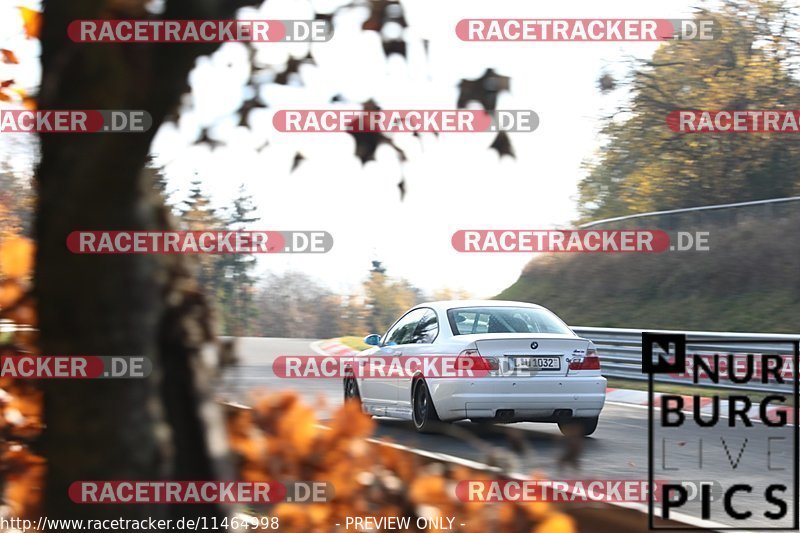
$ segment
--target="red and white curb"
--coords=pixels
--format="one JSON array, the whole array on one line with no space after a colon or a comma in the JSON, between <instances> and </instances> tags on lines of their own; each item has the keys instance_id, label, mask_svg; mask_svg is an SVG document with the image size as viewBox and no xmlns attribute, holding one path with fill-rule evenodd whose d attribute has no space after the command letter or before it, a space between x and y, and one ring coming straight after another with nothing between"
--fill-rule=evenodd
<instances>
[{"instance_id":1,"label":"red and white curb","mask_svg":"<svg viewBox=\"0 0 800 533\"><path fill-rule=\"evenodd\" d=\"M311 347L313 351L320 355L342 357L353 356L359 352L341 343L336 339L330 339L328 340L317 341L311 344Z\"/></svg>"},{"instance_id":2,"label":"red and white curb","mask_svg":"<svg viewBox=\"0 0 800 533\"><path fill-rule=\"evenodd\" d=\"M606 402L635 405L644 407L648 405L648 395L647 391L624 389L607 388L606 395ZM766 414L772 420L777 420L777 412L784 411L786 415L788 424L794 424L794 408L790 406L776 405L767 407ZM700 407L700 413L710 415L713 409L711 397L699 397ZM683 399L683 412L693 412L695 397L687 395L681 395ZM759 405L755 401L747 413L751 421L760 421ZM729 402L725 400L719 400L719 410L720 416L727 417ZM660 408L662 393L653 393L654 408Z\"/></svg>"}]
</instances>

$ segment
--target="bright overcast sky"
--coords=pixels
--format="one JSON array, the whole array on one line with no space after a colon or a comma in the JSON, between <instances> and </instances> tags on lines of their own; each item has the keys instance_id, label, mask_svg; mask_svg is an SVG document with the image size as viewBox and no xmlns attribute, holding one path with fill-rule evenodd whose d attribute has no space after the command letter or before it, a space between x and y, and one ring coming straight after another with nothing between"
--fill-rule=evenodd
<instances>
[{"instance_id":1,"label":"bright overcast sky","mask_svg":"<svg viewBox=\"0 0 800 533\"><path fill-rule=\"evenodd\" d=\"M567 226L576 216L577 183L583 175L581 163L597 151L601 117L628 95L623 89L601 96L596 79L605 69L618 78L626 73L629 57L649 57L659 43L494 42L460 42L453 31L460 18L690 18L695 2L680 0L659 4L631 0L548 2L453 0L404 0L407 27L408 62L396 55L385 61L377 33L360 31L367 9L350 10L336 18L333 40L312 45L316 66L302 68L301 83L262 86L262 96L270 107L250 114L252 129L239 128L233 112L249 94L244 91L250 69L243 44L226 43L211 58L202 58L190 78L193 96L178 125L163 125L152 148L158 164L165 166L174 202L185 198L191 181L197 177L218 208L229 204L240 183L253 195L261 220L252 229L287 230L326 230L334 236L334 250L324 255L267 255L259 260L259 274L296 270L311 274L331 288L344 293L356 291L374 259L381 259L392 276L402 276L425 291L445 287L465 289L476 296L492 296L515 281L532 254L459 254L450 247L451 234L458 229L543 229ZM348 133L278 133L272 129L272 113L281 108L325 108L336 93L355 104L372 97L385 109L421 108L454 109L459 79L479 77L488 66L511 78L511 91L500 96L498 109L534 109L541 119L536 132L511 134L517 159L501 158L489 147L493 134L423 134L421 140L407 134L394 137L410 158L402 169L408 189L402 203L396 185L402 173L395 152L388 146L379 147L376 160L363 167L354 155L354 140ZM302 19L313 17L311 5L324 12L343 2L329 0L307 3L294 0L269 0L258 10L242 11L243 18ZM258 44L261 60L280 66L290 54L300 58L308 52L307 44ZM227 144L212 151L207 145L193 145L202 126ZM296 171L289 172L295 152L306 157ZM28 77L38 77L38 67L26 69ZM429 55L424 54L422 39L430 40Z\"/></svg>"}]
</instances>

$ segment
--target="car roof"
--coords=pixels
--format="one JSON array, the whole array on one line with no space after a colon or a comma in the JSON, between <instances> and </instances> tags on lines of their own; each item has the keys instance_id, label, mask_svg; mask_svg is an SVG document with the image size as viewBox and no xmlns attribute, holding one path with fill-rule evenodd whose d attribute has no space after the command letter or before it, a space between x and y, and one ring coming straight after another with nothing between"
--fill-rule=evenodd
<instances>
[{"instance_id":1,"label":"car roof","mask_svg":"<svg viewBox=\"0 0 800 533\"><path fill-rule=\"evenodd\" d=\"M441 311L446 311L450 309L468 307L525 307L538 309L542 309L542 306L528 302L524 302L500 300L442 300L440 301L433 301L419 304L414 308L425 307L432 308Z\"/></svg>"}]
</instances>

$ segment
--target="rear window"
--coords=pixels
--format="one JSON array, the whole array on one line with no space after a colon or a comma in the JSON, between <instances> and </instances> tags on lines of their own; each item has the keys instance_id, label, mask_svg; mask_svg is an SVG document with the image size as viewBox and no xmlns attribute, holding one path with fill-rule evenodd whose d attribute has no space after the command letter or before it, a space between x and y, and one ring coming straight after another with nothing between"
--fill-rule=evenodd
<instances>
[{"instance_id":1,"label":"rear window","mask_svg":"<svg viewBox=\"0 0 800 533\"><path fill-rule=\"evenodd\" d=\"M448 318L454 335L462 335L488 333L545 333L574 335L572 331L557 317L552 313L544 309L521 307L468 307L447 310Z\"/></svg>"}]
</instances>

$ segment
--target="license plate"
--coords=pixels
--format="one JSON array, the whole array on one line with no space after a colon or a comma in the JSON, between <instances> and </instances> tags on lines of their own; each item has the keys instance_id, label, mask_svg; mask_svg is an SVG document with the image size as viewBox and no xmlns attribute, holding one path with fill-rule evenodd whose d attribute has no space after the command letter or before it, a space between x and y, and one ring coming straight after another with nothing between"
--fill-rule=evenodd
<instances>
[{"instance_id":1,"label":"license plate","mask_svg":"<svg viewBox=\"0 0 800 533\"><path fill-rule=\"evenodd\" d=\"M560 370L561 366L561 358L557 356L543 356L529 357L513 357L515 369L534 370Z\"/></svg>"}]
</instances>

